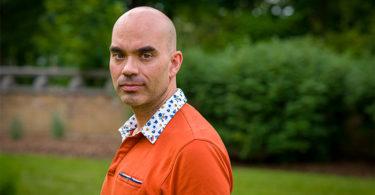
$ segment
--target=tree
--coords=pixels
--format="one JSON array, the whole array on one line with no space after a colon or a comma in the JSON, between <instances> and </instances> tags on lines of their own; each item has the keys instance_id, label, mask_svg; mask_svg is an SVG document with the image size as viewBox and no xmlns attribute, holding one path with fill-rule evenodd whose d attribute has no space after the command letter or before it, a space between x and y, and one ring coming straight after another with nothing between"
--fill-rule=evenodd
<instances>
[{"instance_id":1,"label":"tree","mask_svg":"<svg viewBox=\"0 0 375 195\"><path fill-rule=\"evenodd\" d=\"M46 14L40 19L41 33L36 36L34 40L38 46L39 50L43 54L41 57L47 59L50 65L55 65L72 66L85 69L103 67L108 63L108 51L110 40L112 27L117 18L124 12L124 6L122 2L117 0L91 0L84 3L80 1L68 0L45 0Z\"/></svg>"},{"instance_id":2,"label":"tree","mask_svg":"<svg viewBox=\"0 0 375 195\"><path fill-rule=\"evenodd\" d=\"M16 64L18 65L31 64L35 61L36 51L36 45L32 41L31 37L38 33L38 19L44 12L42 0L30 0L26 1L22 0L1 0L0 3L1 13L1 31L0 42L1 46L0 57L0 64L5 65L12 65Z\"/></svg>"}]
</instances>

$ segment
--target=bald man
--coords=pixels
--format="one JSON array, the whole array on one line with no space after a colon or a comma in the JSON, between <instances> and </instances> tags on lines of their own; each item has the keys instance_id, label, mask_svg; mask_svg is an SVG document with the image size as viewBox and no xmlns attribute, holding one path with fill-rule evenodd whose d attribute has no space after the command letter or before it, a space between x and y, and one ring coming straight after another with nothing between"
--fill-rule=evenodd
<instances>
[{"instance_id":1,"label":"bald man","mask_svg":"<svg viewBox=\"0 0 375 195\"><path fill-rule=\"evenodd\" d=\"M119 130L122 137L122 143L113 159L102 186L101 195L128 194L184 194L188 195L211 194L226 195L232 191L232 173L230 161L225 147L220 137L212 126L188 103L183 91L176 86L176 76L181 66L183 58L181 51L176 51L176 31L172 21L160 11L149 7L140 7L129 10L118 19L113 28L110 50L110 71L114 87L122 102L130 106L134 113Z\"/></svg>"}]
</instances>

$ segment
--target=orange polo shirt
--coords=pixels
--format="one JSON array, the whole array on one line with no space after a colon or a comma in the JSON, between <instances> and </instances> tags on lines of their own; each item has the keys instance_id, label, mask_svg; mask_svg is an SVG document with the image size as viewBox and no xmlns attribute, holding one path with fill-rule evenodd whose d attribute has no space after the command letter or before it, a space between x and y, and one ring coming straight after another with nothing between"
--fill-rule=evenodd
<instances>
[{"instance_id":1,"label":"orange polo shirt","mask_svg":"<svg viewBox=\"0 0 375 195\"><path fill-rule=\"evenodd\" d=\"M191 195L210 194L225 195L231 193L233 183L231 166L229 157L225 147L220 137L212 126L193 107L186 103L182 107L173 117L169 122L155 143L153 144L140 133L135 136L126 138L121 145L116 154L110 166L102 187L101 195L136 194L142 194Z\"/></svg>"}]
</instances>

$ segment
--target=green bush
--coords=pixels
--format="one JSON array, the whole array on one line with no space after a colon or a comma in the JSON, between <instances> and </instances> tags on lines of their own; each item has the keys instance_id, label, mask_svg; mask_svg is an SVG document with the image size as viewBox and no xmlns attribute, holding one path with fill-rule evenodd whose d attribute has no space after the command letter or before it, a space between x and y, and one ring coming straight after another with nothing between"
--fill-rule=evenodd
<instances>
[{"instance_id":1,"label":"green bush","mask_svg":"<svg viewBox=\"0 0 375 195\"><path fill-rule=\"evenodd\" d=\"M20 118L14 118L11 123L10 128L10 137L14 140L18 140L22 138L23 136L23 131L22 122L18 119Z\"/></svg>"},{"instance_id":2,"label":"green bush","mask_svg":"<svg viewBox=\"0 0 375 195\"><path fill-rule=\"evenodd\" d=\"M52 121L52 125L51 129L53 137L57 139L60 139L64 137L65 133L65 129L64 124L62 120L58 114L56 112L53 116Z\"/></svg>"},{"instance_id":3,"label":"green bush","mask_svg":"<svg viewBox=\"0 0 375 195\"><path fill-rule=\"evenodd\" d=\"M353 110L361 116L369 119L358 128L368 129L364 135L370 135L374 127L374 87L375 81L371 77L374 73L374 61L360 61L336 54L315 43L312 39L306 38L282 41L276 40L233 48L228 48L220 53L208 54L199 49L193 49L185 52L185 61L179 76L179 86L185 90L190 102L198 108L219 131L232 157L244 160L263 161L327 160L334 158L341 154L342 144L341 140L345 140L344 131L348 117L352 115ZM365 155L369 157L374 157L374 152L368 151Z\"/></svg>"}]
</instances>

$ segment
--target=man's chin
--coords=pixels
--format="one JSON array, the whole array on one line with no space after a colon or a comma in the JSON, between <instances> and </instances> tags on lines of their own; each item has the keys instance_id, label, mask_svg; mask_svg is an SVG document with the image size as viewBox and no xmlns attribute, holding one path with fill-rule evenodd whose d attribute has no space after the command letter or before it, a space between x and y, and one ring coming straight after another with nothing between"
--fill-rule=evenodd
<instances>
[{"instance_id":1,"label":"man's chin","mask_svg":"<svg viewBox=\"0 0 375 195\"><path fill-rule=\"evenodd\" d=\"M142 103L142 102L139 97L137 97L126 95L122 95L121 100L123 103L131 107L137 107L143 104Z\"/></svg>"}]
</instances>

